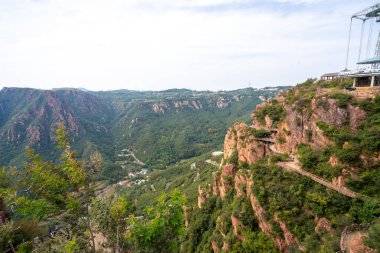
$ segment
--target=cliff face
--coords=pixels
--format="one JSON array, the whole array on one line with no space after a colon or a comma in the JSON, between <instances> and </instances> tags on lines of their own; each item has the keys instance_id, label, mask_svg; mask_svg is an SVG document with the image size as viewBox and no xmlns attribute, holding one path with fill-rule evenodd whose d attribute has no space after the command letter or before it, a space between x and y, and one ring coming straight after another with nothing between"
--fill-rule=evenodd
<instances>
[{"instance_id":1,"label":"cliff face","mask_svg":"<svg viewBox=\"0 0 380 253\"><path fill-rule=\"evenodd\" d=\"M145 163L152 167L160 167L216 149L222 142L226 130L231 123L238 118L244 118L248 116L251 109L260 101L258 96L273 97L283 87L275 90L257 89L244 89L232 91L196 91L180 89L161 91L130 91L126 90L97 92L72 89L43 90L22 88L4 88L0 90L0 136L4 141L0 142L0 166L14 165L19 166L25 158L23 154L26 145L32 146L47 159L54 159L55 155L50 154L54 150L56 122L63 122L69 132L75 148L81 158L86 158L93 150L101 152L105 160L111 160L113 156L119 149L132 148L137 156ZM158 142L162 148L156 148Z\"/></svg>"},{"instance_id":2,"label":"cliff face","mask_svg":"<svg viewBox=\"0 0 380 253\"><path fill-rule=\"evenodd\" d=\"M319 121L342 129L347 124L352 134L360 126L366 118L366 113L357 106L354 106L350 104L345 108L339 107L337 104L337 100L322 96L317 98L313 98L310 103L310 108L307 108L298 104L287 104L283 96L278 96L277 98L286 113L284 121L280 122L277 127L278 133L276 136L275 145L277 150L289 153L294 153L298 144L303 143L307 143L311 144L313 148L322 148L333 143L324 135L322 130L317 125ZM265 125L259 123L254 116L253 122L253 126L259 128L269 129L273 126L268 116Z\"/></svg>"},{"instance_id":3,"label":"cliff face","mask_svg":"<svg viewBox=\"0 0 380 253\"><path fill-rule=\"evenodd\" d=\"M346 142L338 145L325 131L329 131L338 136L343 128L348 140L350 135L354 136L368 120L367 112L360 105L367 104L355 100L352 95L342 91L338 94L332 93L323 89L310 86L305 90L295 88L290 95L286 93L277 96L274 101L268 101L257 106L255 111L252 115L252 126L242 123L237 123L228 129L224 144L224 158L225 164L220 170L213 173L213 196L220 197L224 202L233 190L236 199L249 201L251 208L250 212L256 219L260 229L274 244L282 252L288 252L296 248L301 251L307 251L302 238L297 238L297 228L289 226L289 222L283 219L294 219L298 216L307 217L316 235L321 237L340 230L332 226L332 219L325 212L321 212L317 207L312 211L305 206L295 207L288 206L286 198L279 200L264 189L262 178L259 178L260 186L256 185L257 175L253 166L248 170L249 165L257 164L268 158L268 174L276 173L269 163L272 155L288 157L285 163L290 166L281 169L289 171L303 170L297 158L299 144L305 144L312 150L322 150L330 148L328 157L321 168L332 170L324 173L335 174L328 179L318 179L316 187L321 186L336 190L341 193L347 190L347 183L351 178L358 178L357 172L361 169L350 164L339 161L335 153L347 155L343 159L350 160L350 154L346 154L353 144ZM229 217L233 230L233 234L240 242L247 239L241 231L250 230L238 215L234 214ZM379 163L378 159L379 153L372 152L371 155L359 154L360 160L356 162L363 166L376 167ZM305 192L306 197L305 202L316 202L320 205L327 205L326 196L317 191L316 193ZM275 191L281 187L281 182L274 183L266 182ZM284 211L274 211L281 201L288 210ZM292 184L289 190L294 194L300 194L303 189L294 190ZM306 175L321 178L308 172L301 172L301 177ZM219 248L214 242L212 247L216 253ZM327 189L327 195L331 194L331 190ZM282 163L274 162L278 167ZM265 205L261 202L266 199ZM331 205L337 204L332 201ZM335 221L340 218L334 217Z\"/></svg>"},{"instance_id":4,"label":"cliff face","mask_svg":"<svg viewBox=\"0 0 380 253\"><path fill-rule=\"evenodd\" d=\"M277 248L284 252L288 252L291 247L302 249L297 239L290 231L287 227L284 222L282 222L278 216L273 217L274 221L278 224L282 231L283 236L280 236L274 232L271 223L268 221L266 212L262 207L257 199L251 190L253 184L255 184L254 177L250 171L241 170L237 171L233 165L226 165L222 167L222 175L214 174L214 194L220 193L220 197L224 199L228 191L234 187L237 197L247 198L251 204L252 210L251 208L252 215L255 215L261 229L268 237L272 239ZM244 226L240 220L232 214L230 217L234 236L243 242L244 238L239 232L242 228L244 231ZM223 180L223 178L229 178L229 180ZM202 199L203 203L207 200ZM232 181L234 185L230 185ZM216 247L213 247L215 252Z\"/></svg>"},{"instance_id":5,"label":"cliff face","mask_svg":"<svg viewBox=\"0 0 380 253\"><path fill-rule=\"evenodd\" d=\"M251 164L264 157L269 154L269 145L264 142L257 141L253 134L250 131L251 127L250 127L244 123L237 123L229 129L225 137L224 148L224 159L226 160L230 159L233 153L237 151L237 157L238 161L244 163Z\"/></svg>"},{"instance_id":6,"label":"cliff face","mask_svg":"<svg viewBox=\"0 0 380 253\"><path fill-rule=\"evenodd\" d=\"M63 123L75 143L85 140L81 137L85 137L92 133L97 133L108 134L109 130L108 122L112 116L111 110L111 106L97 97L85 92L77 90L46 90L24 89L5 88L0 91L0 135L6 142L2 144L9 150L19 147L23 149L25 145L38 149L44 154L50 153L55 141L55 132L59 123Z\"/></svg>"},{"instance_id":7,"label":"cliff face","mask_svg":"<svg viewBox=\"0 0 380 253\"><path fill-rule=\"evenodd\" d=\"M220 109L227 108L231 103L238 102L247 96L241 95L236 95L234 96L226 96L212 97L208 99L203 99L181 100L176 100L168 102L163 102L150 104L152 111L156 113L164 113L170 110L176 109L177 113L179 109L184 109L199 110L205 108L218 108Z\"/></svg>"}]
</instances>

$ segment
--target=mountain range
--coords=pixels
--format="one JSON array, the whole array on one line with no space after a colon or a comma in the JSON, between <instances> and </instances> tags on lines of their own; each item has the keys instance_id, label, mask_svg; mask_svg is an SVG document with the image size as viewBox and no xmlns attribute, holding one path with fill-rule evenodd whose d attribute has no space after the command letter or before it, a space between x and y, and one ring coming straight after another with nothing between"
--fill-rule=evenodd
<instances>
[{"instance_id":1,"label":"mountain range","mask_svg":"<svg viewBox=\"0 0 380 253\"><path fill-rule=\"evenodd\" d=\"M0 138L4 141L0 142L0 166L11 165L20 166L25 159L25 154L24 150L26 146L32 147L46 159L56 159L58 155L55 150L55 132L59 123L63 123L71 138L73 146L83 160L89 159L94 152L101 154L106 169L111 170L115 169L115 163L121 150L127 149L133 152L145 164L158 168L163 168L182 159L199 155L206 151L221 147L225 132L230 124L238 120L247 121L250 116L250 112L258 103L271 98L278 92L289 87L254 89L250 88L231 91L195 91L184 89L174 89L162 91L139 91L123 90L94 92L80 89L64 89L44 90L25 88L3 88L0 92Z\"/></svg>"}]
</instances>

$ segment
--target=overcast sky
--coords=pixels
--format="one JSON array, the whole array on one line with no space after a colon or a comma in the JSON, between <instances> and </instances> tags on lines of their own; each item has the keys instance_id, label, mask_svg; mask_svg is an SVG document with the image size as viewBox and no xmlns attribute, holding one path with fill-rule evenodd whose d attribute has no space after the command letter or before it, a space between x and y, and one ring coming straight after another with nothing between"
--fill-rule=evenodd
<instances>
[{"instance_id":1,"label":"overcast sky","mask_svg":"<svg viewBox=\"0 0 380 253\"><path fill-rule=\"evenodd\" d=\"M80 87L92 90L127 89L150 90L160 90L170 88L188 88L200 90L217 90L243 88L248 86L259 87L278 85L293 85L310 77L317 77L326 72L338 71L344 69L350 16L354 13L377 2L366 0L183 0L0 0L0 88L9 86L42 88L69 87ZM349 67L353 68L358 52L360 22L353 26L352 54Z\"/></svg>"}]
</instances>

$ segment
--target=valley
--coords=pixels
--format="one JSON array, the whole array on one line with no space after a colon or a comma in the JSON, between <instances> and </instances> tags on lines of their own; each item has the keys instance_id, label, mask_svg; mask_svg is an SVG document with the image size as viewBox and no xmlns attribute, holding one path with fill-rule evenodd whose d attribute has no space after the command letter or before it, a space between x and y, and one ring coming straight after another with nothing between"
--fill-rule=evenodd
<instances>
[{"instance_id":1,"label":"valley","mask_svg":"<svg viewBox=\"0 0 380 253\"><path fill-rule=\"evenodd\" d=\"M246 113L239 111L239 117L232 117L233 111L246 103L243 98L227 106L221 102L209 108L205 106L208 102L158 102L144 96L143 107L135 101L126 105L141 108L125 119L122 113L114 117L115 123L104 129L104 134L111 133L113 155L109 156L99 148L87 160L89 171L99 171L89 177L91 183L80 187L74 194L89 194L93 198L82 215L91 219L84 231L92 231L97 251L119 248L135 250L139 252L156 252L160 240L159 252L167 252L169 244L181 245L172 252L336 252L340 250L374 252L369 245L376 241L380 214L380 189L376 181L379 176L379 97L364 98L344 89L352 80L347 79L340 83L334 81L326 82L310 79L292 88L280 91L262 103L256 101ZM230 114L231 123L223 135L212 127L213 120L202 122L204 115L213 115L213 119ZM33 158L25 168L31 174L43 168L54 174L60 170L42 162L39 158ZM70 153L71 146L67 146L59 161L81 167L66 152ZM201 134L197 138L184 141L182 146L173 146L172 141L197 133ZM48 184L38 175L22 180L33 185L35 180L41 184ZM178 156L178 152L188 152L190 147L199 147L199 155L196 151L190 155ZM201 145L203 139L202 130L196 128L205 124L207 129L206 142ZM73 143L86 136L79 127ZM174 96L170 90L170 99L178 100L177 96L185 96L176 90ZM181 123L185 123L186 134L178 136ZM124 132L115 137L122 121L125 125ZM86 162L86 150L78 153ZM147 143L139 147L140 137ZM7 194L7 188L0 188L2 194ZM172 150L177 158L170 160ZM61 223L61 216L57 216L55 222ZM117 93L118 99L126 99L121 94ZM152 130L152 124L157 124L158 129ZM35 247L47 247L44 243ZM110 94L101 94L102 99ZM221 101L213 98L207 101ZM206 94L198 94L198 99ZM104 167L104 163L109 163L109 167ZM72 178L68 183L76 183ZM218 144L221 137L223 145Z\"/></svg>"}]
</instances>

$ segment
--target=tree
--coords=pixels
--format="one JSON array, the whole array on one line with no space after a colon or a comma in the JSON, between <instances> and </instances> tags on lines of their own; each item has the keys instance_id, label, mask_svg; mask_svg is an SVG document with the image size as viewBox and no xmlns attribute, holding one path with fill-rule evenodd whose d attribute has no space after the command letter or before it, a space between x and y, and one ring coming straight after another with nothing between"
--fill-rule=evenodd
<instances>
[{"instance_id":1,"label":"tree","mask_svg":"<svg viewBox=\"0 0 380 253\"><path fill-rule=\"evenodd\" d=\"M128 226L127 237L134 245L135 251L154 252L175 252L179 251L178 247L179 243L179 236L183 234L184 230L184 212L183 207L186 203L186 200L179 190L175 190L169 197L164 193L157 199L157 203L155 206L147 207L143 217L136 217L133 215L128 218L127 222Z\"/></svg>"},{"instance_id":2,"label":"tree","mask_svg":"<svg viewBox=\"0 0 380 253\"><path fill-rule=\"evenodd\" d=\"M14 216L22 220L50 221L55 220L60 224L59 228L69 230L67 241L62 243L64 245L70 245L73 250L77 248L87 248L88 242L88 233L91 240L91 245L92 251L95 251L95 246L94 237L90 221L89 213L90 205L94 197L94 192L91 186L92 179L90 175L89 171L95 172L95 166L86 167L83 163L76 159L76 154L70 147L70 141L62 123L56 132L58 144L57 147L63 150L57 165L49 161L43 161L41 156L36 154L33 149L27 148L26 152L30 161L25 163L24 168L19 170L13 169L6 170L0 169L0 197L3 197L6 202L14 207ZM66 252L69 250L64 247L61 252Z\"/></svg>"},{"instance_id":3,"label":"tree","mask_svg":"<svg viewBox=\"0 0 380 253\"><path fill-rule=\"evenodd\" d=\"M93 203L91 212L94 217L94 221L100 233L107 238L107 248L111 248L115 244L115 252L124 252L128 249L127 241L121 235L125 234L126 228L126 219L130 214L132 207L129 201L123 196L117 196L107 201L105 200L97 200Z\"/></svg>"},{"instance_id":4,"label":"tree","mask_svg":"<svg viewBox=\"0 0 380 253\"><path fill-rule=\"evenodd\" d=\"M365 239L364 242L367 246L380 252L380 220L379 220L373 224L369 230L368 236L369 237Z\"/></svg>"}]
</instances>

